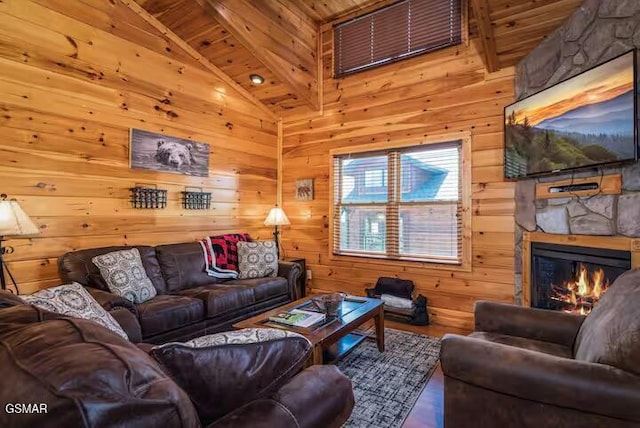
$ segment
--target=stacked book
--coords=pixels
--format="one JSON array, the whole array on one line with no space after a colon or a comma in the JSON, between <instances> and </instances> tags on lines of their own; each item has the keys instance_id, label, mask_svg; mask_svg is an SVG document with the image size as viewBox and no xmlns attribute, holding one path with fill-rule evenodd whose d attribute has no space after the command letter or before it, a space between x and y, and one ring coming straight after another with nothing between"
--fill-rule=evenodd
<instances>
[{"instance_id":1,"label":"stacked book","mask_svg":"<svg viewBox=\"0 0 640 428\"><path fill-rule=\"evenodd\" d=\"M320 323L325 320L325 314L297 309L293 309L288 311L284 311L273 316L269 316L269 321L277 323L296 327L307 328Z\"/></svg>"}]
</instances>

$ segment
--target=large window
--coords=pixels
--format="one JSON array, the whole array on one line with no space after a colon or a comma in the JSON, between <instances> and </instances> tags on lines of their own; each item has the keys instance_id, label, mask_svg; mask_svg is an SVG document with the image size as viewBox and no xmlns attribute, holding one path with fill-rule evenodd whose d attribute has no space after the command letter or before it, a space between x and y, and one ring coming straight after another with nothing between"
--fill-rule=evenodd
<instances>
[{"instance_id":1,"label":"large window","mask_svg":"<svg viewBox=\"0 0 640 428\"><path fill-rule=\"evenodd\" d=\"M334 75L338 77L400 60L446 47L460 44L462 39L461 0L402 0L392 5L334 26Z\"/></svg>"},{"instance_id":2,"label":"large window","mask_svg":"<svg viewBox=\"0 0 640 428\"><path fill-rule=\"evenodd\" d=\"M463 180L468 177L463 168L463 139L451 141L374 151L333 154L333 254L344 255L426 261L450 264L463 264L465 254L465 216L469 215L465 201L469 197L464 192Z\"/></svg>"}]
</instances>

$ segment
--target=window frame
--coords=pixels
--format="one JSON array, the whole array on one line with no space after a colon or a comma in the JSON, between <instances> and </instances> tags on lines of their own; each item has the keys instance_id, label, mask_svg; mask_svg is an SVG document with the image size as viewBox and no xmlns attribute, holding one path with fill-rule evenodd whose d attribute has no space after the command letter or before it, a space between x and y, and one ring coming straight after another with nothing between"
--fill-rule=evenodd
<instances>
[{"instance_id":1,"label":"window frame","mask_svg":"<svg viewBox=\"0 0 640 428\"><path fill-rule=\"evenodd\" d=\"M434 135L423 138L391 142L368 144L330 150L329 213L329 235L328 258L334 261L346 261L363 263L376 263L388 265L413 267L418 266L435 269L471 272L472 257L471 238L472 234L471 221L472 212L471 207L471 133L466 131L453 133ZM454 141L461 141L460 162L461 168L460 172L461 233L461 253L460 262L451 262L431 260L421 258L401 257L391 258L386 255L369 254L334 254L335 186L336 171L334 165L334 157L352 154L357 155L383 150L435 145Z\"/></svg>"}]
</instances>

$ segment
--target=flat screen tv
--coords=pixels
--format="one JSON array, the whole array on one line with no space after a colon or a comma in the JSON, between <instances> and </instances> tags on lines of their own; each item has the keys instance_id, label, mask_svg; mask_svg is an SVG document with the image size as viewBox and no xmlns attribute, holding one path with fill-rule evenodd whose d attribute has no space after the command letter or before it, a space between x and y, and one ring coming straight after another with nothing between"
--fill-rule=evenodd
<instances>
[{"instance_id":1,"label":"flat screen tv","mask_svg":"<svg viewBox=\"0 0 640 428\"><path fill-rule=\"evenodd\" d=\"M638 160L636 97L636 50L629 52L524 99L505 107L505 138L504 178L513 179L620 162Z\"/></svg>"}]
</instances>

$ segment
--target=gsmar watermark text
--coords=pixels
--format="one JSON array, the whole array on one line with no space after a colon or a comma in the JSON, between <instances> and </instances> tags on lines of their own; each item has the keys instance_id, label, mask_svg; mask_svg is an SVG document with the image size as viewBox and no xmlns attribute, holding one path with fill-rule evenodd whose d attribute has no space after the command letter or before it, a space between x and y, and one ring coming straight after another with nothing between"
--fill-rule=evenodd
<instances>
[{"instance_id":1,"label":"gsmar watermark text","mask_svg":"<svg viewBox=\"0 0 640 428\"><path fill-rule=\"evenodd\" d=\"M46 403L7 403L4 407L5 412L9 414L33 414L31 413L46 414L48 411Z\"/></svg>"}]
</instances>

